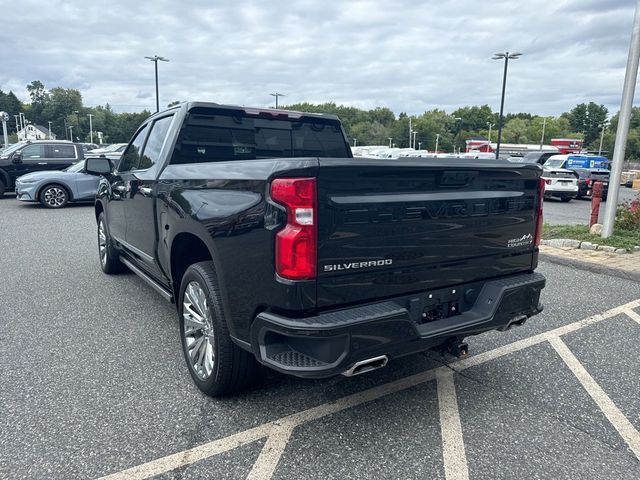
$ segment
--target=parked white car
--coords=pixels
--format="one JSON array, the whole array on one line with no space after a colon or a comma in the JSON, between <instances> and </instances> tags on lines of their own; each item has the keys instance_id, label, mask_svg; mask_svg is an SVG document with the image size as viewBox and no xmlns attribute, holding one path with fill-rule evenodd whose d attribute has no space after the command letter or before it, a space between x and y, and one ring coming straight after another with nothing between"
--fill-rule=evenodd
<instances>
[{"instance_id":1,"label":"parked white car","mask_svg":"<svg viewBox=\"0 0 640 480\"><path fill-rule=\"evenodd\" d=\"M543 167L543 173L542 177L545 181L545 197L553 197L558 198L564 202L568 202L577 197L578 193L578 177L576 173L570 170L559 168Z\"/></svg>"}]
</instances>

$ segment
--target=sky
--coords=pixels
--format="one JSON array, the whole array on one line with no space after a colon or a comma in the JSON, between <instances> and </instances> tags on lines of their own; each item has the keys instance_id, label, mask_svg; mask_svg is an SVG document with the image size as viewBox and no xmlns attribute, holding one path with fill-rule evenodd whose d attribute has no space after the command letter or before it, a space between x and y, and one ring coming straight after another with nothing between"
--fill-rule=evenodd
<instances>
[{"instance_id":1,"label":"sky","mask_svg":"<svg viewBox=\"0 0 640 480\"><path fill-rule=\"evenodd\" d=\"M29 0L2 1L0 37L0 90L13 92L24 101L28 100L26 85L36 79L51 87L79 88L86 106L111 104L116 111L155 110L154 67L144 56L162 55L171 61L158 64L161 107L172 101L209 101L258 107L273 106L272 92L284 93L281 104L304 102L320 103L331 101L361 108L388 107L396 113L418 114L436 108L451 111L461 106L488 104L498 112L504 62L490 59L495 52L523 52L522 58L509 62L505 112L528 112L541 115L557 115L585 101L605 104L613 114L619 109L635 6L635 0L538 0L448 1L308 0L232 1L161 0L151 1Z\"/></svg>"}]
</instances>

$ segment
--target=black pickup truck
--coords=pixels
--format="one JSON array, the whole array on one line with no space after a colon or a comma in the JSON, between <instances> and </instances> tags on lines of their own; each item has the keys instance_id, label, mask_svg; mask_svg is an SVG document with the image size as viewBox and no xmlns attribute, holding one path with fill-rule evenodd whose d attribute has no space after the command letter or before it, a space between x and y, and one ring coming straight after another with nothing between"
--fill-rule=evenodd
<instances>
[{"instance_id":1,"label":"black pickup truck","mask_svg":"<svg viewBox=\"0 0 640 480\"><path fill-rule=\"evenodd\" d=\"M539 298L546 279L536 271L542 222L543 185L540 166L491 160L409 158L382 160L353 158L338 118L328 115L227 106L210 103L185 103L150 117L137 131L117 165L103 157L87 159L87 170L103 175L95 203L100 264L109 275L129 268L152 286L163 298L177 304L184 357L196 385L210 396L234 392L252 380L258 362L279 371L297 376L321 378L339 374L354 375L385 366L388 360L439 346L459 355L466 354L465 336L517 326L542 310Z\"/></svg>"}]
</instances>

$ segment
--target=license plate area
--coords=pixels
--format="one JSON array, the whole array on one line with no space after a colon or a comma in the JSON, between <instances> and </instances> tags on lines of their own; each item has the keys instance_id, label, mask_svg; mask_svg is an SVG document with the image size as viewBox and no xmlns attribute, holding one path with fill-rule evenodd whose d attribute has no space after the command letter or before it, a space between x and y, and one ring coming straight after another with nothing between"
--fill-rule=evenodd
<instances>
[{"instance_id":1,"label":"license plate area","mask_svg":"<svg viewBox=\"0 0 640 480\"><path fill-rule=\"evenodd\" d=\"M417 321L418 324L422 324L441 320L457 316L472 308L482 288L483 283L475 283L426 292L422 298L421 314Z\"/></svg>"}]
</instances>

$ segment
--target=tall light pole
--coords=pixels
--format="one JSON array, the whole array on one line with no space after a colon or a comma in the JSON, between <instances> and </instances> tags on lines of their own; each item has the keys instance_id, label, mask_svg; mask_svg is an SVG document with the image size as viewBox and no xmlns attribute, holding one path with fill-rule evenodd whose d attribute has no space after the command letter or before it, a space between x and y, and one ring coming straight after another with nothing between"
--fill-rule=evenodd
<instances>
[{"instance_id":1,"label":"tall light pole","mask_svg":"<svg viewBox=\"0 0 640 480\"><path fill-rule=\"evenodd\" d=\"M456 151L456 144L455 146L456 140L454 139L459 137L461 131L461 127L463 119L460 117L454 117L454 119L456 123L456 137L454 137L453 148L453 152L455 155ZM460 150L458 146L458 154Z\"/></svg>"},{"instance_id":2,"label":"tall light pole","mask_svg":"<svg viewBox=\"0 0 640 480\"><path fill-rule=\"evenodd\" d=\"M417 132L417 131L414 130L413 133L413 145L412 145L415 151L416 138Z\"/></svg>"},{"instance_id":3,"label":"tall light pole","mask_svg":"<svg viewBox=\"0 0 640 480\"><path fill-rule=\"evenodd\" d=\"M354 138L354 145L352 146L356 147L357 145L357 140L358 139Z\"/></svg>"},{"instance_id":4,"label":"tall light pole","mask_svg":"<svg viewBox=\"0 0 640 480\"><path fill-rule=\"evenodd\" d=\"M418 150L421 150L421 146L422 142L418 142Z\"/></svg>"},{"instance_id":5,"label":"tall light pole","mask_svg":"<svg viewBox=\"0 0 640 480\"><path fill-rule=\"evenodd\" d=\"M90 143L94 144L93 143L93 137L92 120L93 114L88 114L90 126Z\"/></svg>"},{"instance_id":6,"label":"tall light pole","mask_svg":"<svg viewBox=\"0 0 640 480\"><path fill-rule=\"evenodd\" d=\"M539 150L541 151L543 147L545 133L546 125L546 117L543 117L543 122L542 133L541 137Z\"/></svg>"},{"instance_id":7,"label":"tall light pole","mask_svg":"<svg viewBox=\"0 0 640 480\"><path fill-rule=\"evenodd\" d=\"M278 101L279 97L283 97L287 95L284 94L276 92L275 92L274 93L270 93L271 96L275 97L275 108L278 109Z\"/></svg>"},{"instance_id":8,"label":"tall light pole","mask_svg":"<svg viewBox=\"0 0 640 480\"><path fill-rule=\"evenodd\" d=\"M615 145L611 163L611 169L609 186L608 199L606 203L602 234L603 239L612 236L615 219L621 177L632 110L633 100L638 73L638 69L640 58L640 0L637 0L627 64L618 123L615 140Z\"/></svg>"},{"instance_id":9,"label":"tall light pole","mask_svg":"<svg viewBox=\"0 0 640 480\"><path fill-rule=\"evenodd\" d=\"M603 141L604 135L605 130L607 126L607 122L606 121L601 125L602 129L601 136L599 146L598 155L600 156L602 152Z\"/></svg>"},{"instance_id":10,"label":"tall light pole","mask_svg":"<svg viewBox=\"0 0 640 480\"><path fill-rule=\"evenodd\" d=\"M504 59L504 68L502 89L500 110L498 124L498 132L496 154L496 159L498 159L500 151L501 137L503 125L503 113L505 94L506 83L508 64L509 59L515 59L519 58L523 54L519 53L512 53L507 52L503 53L496 53L491 59L497 60Z\"/></svg>"},{"instance_id":11,"label":"tall light pole","mask_svg":"<svg viewBox=\"0 0 640 480\"><path fill-rule=\"evenodd\" d=\"M48 121L48 132L49 140L52 140L52 133L51 128L52 122L50 121Z\"/></svg>"},{"instance_id":12,"label":"tall light pole","mask_svg":"<svg viewBox=\"0 0 640 480\"><path fill-rule=\"evenodd\" d=\"M436 134L435 152L436 154L438 153L438 149L440 134Z\"/></svg>"},{"instance_id":13,"label":"tall light pole","mask_svg":"<svg viewBox=\"0 0 640 480\"><path fill-rule=\"evenodd\" d=\"M389 148L392 148L392 141L393 137L390 137L388 138L389 142Z\"/></svg>"},{"instance_id":14,"label":"tall light pole","mask_svg":"<svg viewBox=\"0 0 640 480\"><path fill-rule=\"evenodd\" d=\"M73 125L69 125L69 128L68 126L70 133L71 140L72 142L74 141L73 136Z\"/></svg>"},{"instance_id":15,"label":"tall light pole","mask_svg":"<svg viewBox=\"0 0 640 480\"><path fill-rule=\"evenodd\" d=\"M413 131L412 128L412 117L409 117L409 148L411 148L412 139L412 135Z\"/></svg>"},{"instance_id":16,"label":"tall light pole","mask_svg":"<svg viewBox=\"0 0 640 480\"><path fill-rule=\"evenodd\" d=\"M495 125L487 121L487 125L489 128L488 136L489 146L490 146L491 141L491 137L492 127Z\"/></svg>"},{"instance_id":17,"label":"tall light pole","mask_svg":"<svg viewBox=\"0 0 640 480\"><path fill-rule=\"evenodd\" d=\"M152 57L148 56L143 57L150 60L154 62L155 66L155 79L156 99L156 111L159 112L159 99L158 76L158 61L169 62L169 59L156 55Z\"/></svg>"}]
</instances>

